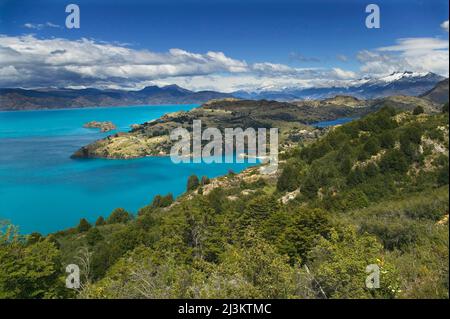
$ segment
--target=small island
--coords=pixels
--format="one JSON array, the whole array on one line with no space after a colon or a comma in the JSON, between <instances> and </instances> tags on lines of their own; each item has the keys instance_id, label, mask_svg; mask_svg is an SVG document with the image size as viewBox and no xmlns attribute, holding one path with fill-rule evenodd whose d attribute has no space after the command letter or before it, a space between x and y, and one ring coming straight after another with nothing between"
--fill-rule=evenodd
<instances>
[{"instance_id":1,"label":"small island","mask_svg":"<svg viewBox=\"0 0 450 319\"><path fill-rule=\"evenodd\" d=\"M96 121L92 121L83 125L84 128L96 128L100 129L101 132L108 132L117 129L117 128L113 123L109 121L101 122Z\"/></svg>"}]
</instances>

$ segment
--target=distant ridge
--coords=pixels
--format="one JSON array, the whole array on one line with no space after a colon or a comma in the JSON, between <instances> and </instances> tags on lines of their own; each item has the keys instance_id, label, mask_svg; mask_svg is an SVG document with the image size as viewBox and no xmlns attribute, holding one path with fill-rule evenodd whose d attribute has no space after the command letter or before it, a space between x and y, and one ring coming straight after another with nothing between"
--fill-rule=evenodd
<instances>
[{"instance_id":1,"label":"distant ridge","mask_svg":"<svg viewBox=\"0 0 450 319\"><path fill-rule=\"evenodd\" d=\"M111 90L87 89L42 89L36 90L14 89L0 89L0 110L21 110L44 109L70 108L104 106L139 105L174 104L201 104L213 99L220 99L233 97L229 94L211 91L202 91L196 92L185 89L175 85L163 86L165 87L150 86L138 91Z\"/></svg>"}]
</instances>

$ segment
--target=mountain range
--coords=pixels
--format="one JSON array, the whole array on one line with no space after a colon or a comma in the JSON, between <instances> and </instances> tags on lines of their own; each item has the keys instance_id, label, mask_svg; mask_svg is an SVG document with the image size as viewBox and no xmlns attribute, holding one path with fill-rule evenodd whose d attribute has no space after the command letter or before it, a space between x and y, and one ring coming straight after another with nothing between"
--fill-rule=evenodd
<instances>
[{"instance_id":1,"label":"mountain range","mask_svg":"<svg viewBox=\"0 0 450 319\"><path fill-rule=\"evenodd\" d=\"M17 88L8 88L0 89L0 110L21 110L44 109L71 108L102 106L140 105L177 104L202 104L211 100L236 97L241 99L287 101L324 99L340 95L352 96L361 99L371 99L397 95L420 96L426 94L431 94L438 99L444 102L448 100L448 96L442 95L436 85L446 79L442 76L432 73L416 73L405 71L407 72L396 72L382 78L364 78L350 82L345 86L337 87L285 88L278 90L272 90L262 89L254 91L238 91L231 93L224 93L213 91L200 91L196 92L182 88L176 85L170 85L161 87L155 86L150 86L138 91L88 89L38 89L32 90ZM441 84L448 87L448 78L446 83Z\"/></svg>"},{"instance_id":2,"label":"mountain range","mask_svg":"<svg viewBox=\"0 0 450 319\"><path fill-rule=\"evenodd\" d=\"M248 92L249 91L238 91L233 93L234 97L248 99L265 99L281 101L306 100L310 100L329 98L339 95L353 96L362 99L370 99L379 98L396 95L401 95L418 96L434 88L436 84L446 79L439 75L432 73L418 73L406 71L404 72L395 72L387 76L376 78L363 78L349 82L346 86L300 88L290 87L277 90L265 89Z\"/></svg>"}]
</instances>

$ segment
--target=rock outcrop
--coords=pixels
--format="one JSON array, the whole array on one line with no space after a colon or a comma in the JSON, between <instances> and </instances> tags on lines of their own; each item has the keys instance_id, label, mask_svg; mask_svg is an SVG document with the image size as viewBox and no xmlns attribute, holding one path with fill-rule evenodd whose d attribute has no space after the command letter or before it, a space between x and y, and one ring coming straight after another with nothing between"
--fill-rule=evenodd
<instances>
[{"instance_id":1,"label":"rock outcrop","mask_svg":"<svg viewBox=\"0 0 450 319\"><path fill-rule=\"evenodd\" d=\"M112 122L108 121L104 122L92 121L83 125L84 128L93 128L100 129L101 132L108 132L114 130L118 129L117 128Z\"/></svg>"}]
</instances>

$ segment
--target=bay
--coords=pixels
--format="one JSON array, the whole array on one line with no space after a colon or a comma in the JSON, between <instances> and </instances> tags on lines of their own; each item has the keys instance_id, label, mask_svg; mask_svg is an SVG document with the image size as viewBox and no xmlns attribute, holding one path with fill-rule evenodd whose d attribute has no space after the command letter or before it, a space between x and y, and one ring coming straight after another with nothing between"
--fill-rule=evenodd
<instances>
[{"instance_id":1,"label":"bay","mask_svg":"<svg viewBox=\"0 0 450 319\"><path fill-rule=\"evenodd\" d=\"M99 215L107 217L114 208L122 207L134 213L140 208L150 203L155 195L171 193L176 196L184 192L189 175L207 176L211 178L226 174L230 170L238 172L248 167L249 163L219 164L174 164L169 157L153 157L129 160L89 159L71 159L70 155L80 147L115 132L101 133L94 129L83 128L83 124L90 121L111 121L118 127L118 131L128 131L131 125L158 118L167 113L183 110L190 110L198 105L177 105L161 106L135 106L99 108L9 112L0 112L0 220L6 220L19 227L21 233L39 232L45 234L75 226L81 218L86 218L93 223Z\"/></svg>"}]
</instances>

